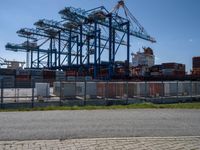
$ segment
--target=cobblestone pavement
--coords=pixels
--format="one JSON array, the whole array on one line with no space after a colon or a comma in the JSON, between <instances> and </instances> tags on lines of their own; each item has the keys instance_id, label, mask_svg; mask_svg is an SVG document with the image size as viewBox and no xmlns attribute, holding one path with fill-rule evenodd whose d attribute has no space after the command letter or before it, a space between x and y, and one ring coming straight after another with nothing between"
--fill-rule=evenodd
<instances>
[{"instance_id":1,"label":"cobblestone pavement","mask_svg":"<svg viewBox=\"0 0 200 150\"><path fill-rule=\"evenodd\" d=\"M22 141L0 141L0 150L114 150L134 150L132 149L141 150L200 150L200 137L174 137L162 138L164 137L158 138L150 138L135 137L131 138L110 138L88 139L81 139L59 140L54 140Z\"/></svg>"}]
</instances>

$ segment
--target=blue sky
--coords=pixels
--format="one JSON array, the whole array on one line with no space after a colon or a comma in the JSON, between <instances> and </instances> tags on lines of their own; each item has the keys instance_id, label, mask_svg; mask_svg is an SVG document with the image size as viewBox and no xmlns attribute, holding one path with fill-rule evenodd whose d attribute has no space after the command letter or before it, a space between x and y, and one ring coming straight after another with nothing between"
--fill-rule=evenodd
<instances>
[{"instance_id":1,"label":"blue sky","mask_svg":"<svg viewBox=\"0 0 200 150\"><path fill-rule=\"evenodd\" d=\"M200 0L126 0L127 6L134 15L144 27L150 35L156 38L157 43L153 44L136 38L131 38L131 52L135 52L143 46L149 46L153 48L156 56L156 63L158 64L164 62L177 62L186 64L187 70L188 72L192 66L192 56L200 56L200 11L199 13L200 4ZM25 60L25 54L6 51L4 47L7 42L17 43L21 43L25 40L18 37L16 33L17 30L23 27L34 27L33 23L40 19L46 18L48 19L61 20L58 11L62 9L66 6L80 7L84 9L88 9L96 7L96 6L105 5L108 10L111 10L117 2L117 0L54 0L2 0L0 4L0 56L9 60ZM124 55L123 51L119 52L119 56Z\"/></svg>"}]
</instances>

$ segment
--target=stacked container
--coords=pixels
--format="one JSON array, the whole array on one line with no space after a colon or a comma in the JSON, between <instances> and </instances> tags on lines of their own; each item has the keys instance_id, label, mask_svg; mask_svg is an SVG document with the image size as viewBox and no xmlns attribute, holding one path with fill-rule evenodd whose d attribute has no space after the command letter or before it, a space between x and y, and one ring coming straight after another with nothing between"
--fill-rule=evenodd
<instances>
[{"instance_id":1,"label":"stacked container","mask_svg":"<svg viewBox=\"0 0 200 150\"><path fill-rule=\"evenodd\" d=\"M7 88L14 88L15 84L15 77L14 76L8 75L4 76L0 75L0 87ZM3 84L2 86L1 80L3 80Z\"/></svg>"},{"instance_id":2,"label":"stacked container","mask_svg":"<svg viewBox=\"0 0 200 150\"><path fill-rule=\"evenodd\" d=\"M1 68L0 71L0 79L4 80L3 81L3 87L8 88L13 88L15 85L15 78L16 70L12 69L5 69ZM0 82L0 88L2 86Z\"/></svg>"},{"instance_id":3,"label":"stacked container","mask_svg":"<svg viewBox=\"0 0 200 150\"><path fill-rule=\"evenodd\" d=\"M17 70L16 71L16 87L21 88L30 88L32 84L31 81L31 76L30 75L31 71L29 70L19 69Z\"/></svg>"},{"instance_id":4,"label":"stacked container","mask_svg":"<svg viewBox=\"0 0 200 150\"><path fill-rule=\"evenodd\" d=\"M195 75L200 75L200 56L198 57L193 57L193 70L192 74Z\"/></svg>"},{"instance_id":5,"label":"stacked container","mask_svg":"<svg viewBox=\"0 0 200 150\"><path fill-rule=\"evenodd\" d=\"M43 70L43 77L44 81L50 83L50 86L52 86L54 81L55 81L56 75L55 71L53 70Z\"/></svg>"},{"instance_id":6,"label":"stacked container","mask_svg":"<svg viewBox=\"0 0 200 150\"><path fill-rule=\"evenodd\" d=\"M65 72L61 71L56 71L56 81L65 81Z\"/></svg>"},{"instance_id":7,"label":"stacked container","mask_svg":"<svg viewBox=\"0 0 200 150\"><path fill-rule=\"evenodd\" d=\"M31 78L32 82L34 79L34 82L42 82L43 80L43 71L42 70L34 69L30 69Z\"/></svg>"}]
</instances>

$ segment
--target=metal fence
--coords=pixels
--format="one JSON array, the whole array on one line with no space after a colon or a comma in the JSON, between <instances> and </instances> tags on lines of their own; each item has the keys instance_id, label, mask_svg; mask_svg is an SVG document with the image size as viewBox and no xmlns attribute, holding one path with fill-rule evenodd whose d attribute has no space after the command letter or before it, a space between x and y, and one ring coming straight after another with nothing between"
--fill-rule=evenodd
<instances>
[{"instance_id":1,"label":"metal fence","mask_svg":"<svg viewBox=\"0 0 200 150\"><path fill-rule=\"evenodd\" d=\"M121 104L125 104L134 103L140 101L146 101L158 103L163 103L182 102L196 99L197 101L200 97L200 81L180 81L158 82L113 82L91 81L85 81L81 82L77 81L62 82L60 81L56 82L48 81L37 81L33 80L30 82L14 83L14 86L12 88L7 86L2 78L0 86L1 90L1 108L8 107L12 105L24 107L33 107L51 105L67 105L71 104L76 105L82 105L91 104L96 105Z\"/></svg>"}]
</instances>

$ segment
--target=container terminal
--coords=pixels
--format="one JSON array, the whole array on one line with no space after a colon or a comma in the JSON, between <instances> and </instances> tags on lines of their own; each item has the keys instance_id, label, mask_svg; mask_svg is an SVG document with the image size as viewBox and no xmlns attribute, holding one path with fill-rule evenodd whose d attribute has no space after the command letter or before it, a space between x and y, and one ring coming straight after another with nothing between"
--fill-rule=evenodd
<instances>
[{"instance_id":1,"label":"container terminal","mask_svg":"<svg viewBox=\"0 0 200 150\"><path fill-rule=\"evenodd\" d=\"M185 69L185 65L174 62L170 62L159 64L155 64L155 58L153 50L149 47L143 47L143 52L139 51L135 53L130 54L130 39L134 37L154 43L156 42L155 38L149 35L145 29L134 16L127 7L124 0L120 0L111 12L109 11L103 6L87 10L79 8L67 7L59 11L61 18L59 21L53 20L41 19L34 23L35 28L22 28L17 31L17 35L26 39L21 44L7 43L5 48L10 51L26 53L26 62L8 61L0 57L0 66L7 66L7 68L0 68L0 76L6 81L12 84L12 81L19 82L28 82L34 79L36 81L46 81L50 82L59 81L65 81L71 78L76 78L79 80L91 79L96 80L107 80L124 81L128 80L133 81L144 81L192 80L200 80L200 57L193 57L193 68L190 75L187 75ZM119 51L123 50L126 56L125 61L116 60ZM119 14L119 9L123 9L125 13L123 14Z\"/></svg>"}]
</instances>

